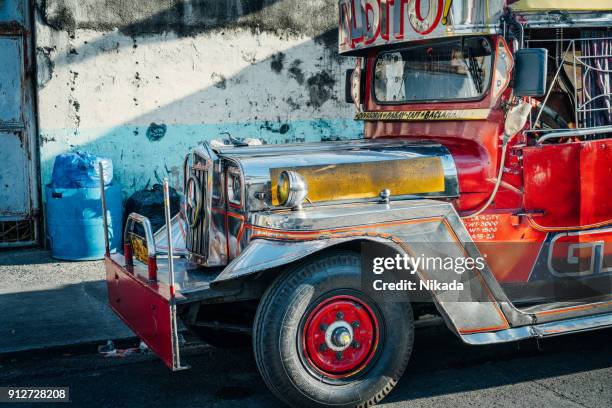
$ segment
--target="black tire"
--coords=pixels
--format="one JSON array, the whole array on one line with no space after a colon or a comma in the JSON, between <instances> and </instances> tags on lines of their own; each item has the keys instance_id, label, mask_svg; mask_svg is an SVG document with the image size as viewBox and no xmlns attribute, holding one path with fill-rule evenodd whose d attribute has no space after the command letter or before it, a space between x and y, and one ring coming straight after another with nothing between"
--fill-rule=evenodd
<instances>
[{"instance_id":1,"label":"black tire","mask_svg":"<svg viewBox=\"0 0 612 408\"><path fill-rule=\"evenodd\" d=\"M239 332L224 330L220 330L207 327L190 325L186 325L187 329L206 343L214 347L223 349L242 348L246 348L251 346L252 339L248 334Z\"/></svg>"},{"instance_id":2,"label":"black tire","mask_svg":"<svg viewBox=\"0 0 612 408\"><path fill-rule=\"evenodd\" d=\"M397 383L409 361L412 349L414 333L412 308L409 302L375 302L361 290L361 259L358 253L346 251L330 251L302 262L284 273L268 288L261 301L255 318L253 336L253 347L258 368L269 389L280 399L291 406L311 407L315 406L358 407L373 405L385 397ZM312 316L313 312L332 297L339 297L339 293L347 293L375 311L380 332L374 356L366 361L364 368L343 378L331 378L312 367L310 362L304 360L305 347L298 346L301 337L308 333L303 330L305 315Z\"/></svg>"}]
</instances>

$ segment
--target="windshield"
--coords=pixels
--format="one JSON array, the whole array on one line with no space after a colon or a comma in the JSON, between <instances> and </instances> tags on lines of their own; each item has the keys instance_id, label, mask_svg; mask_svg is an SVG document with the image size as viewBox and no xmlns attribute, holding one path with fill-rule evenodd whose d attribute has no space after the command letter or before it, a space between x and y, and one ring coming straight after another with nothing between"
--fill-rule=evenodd
<instances>
[{"instance_id":1,"label":"windshield","mask_svg":"<svg viewBox=\"0 0 612 408\"><path fill-rule=\"evenodd\" d=\"M480 99L489 88L492 66L492 53L489 41L483 37L464 37L458 39L432 44L422 44L397 51L382 53L376 61L374 76L374 90L376 101L383 103L401 103L421 101L440 101Z\"/></svg>"}]
</instances>

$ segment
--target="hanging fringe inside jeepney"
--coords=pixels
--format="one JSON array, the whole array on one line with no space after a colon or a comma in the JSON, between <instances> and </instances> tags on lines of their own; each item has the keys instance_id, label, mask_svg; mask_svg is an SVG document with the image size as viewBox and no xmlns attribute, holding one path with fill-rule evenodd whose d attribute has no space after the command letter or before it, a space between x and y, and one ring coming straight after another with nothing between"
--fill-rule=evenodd
<instances>
[{"instance_id":1,"label":"hanging fringe inside jeepney","mask_svg":"<svg viewBox=\"0 0 612 408\"><path fill-rule=\"evenodd\" d=\"M581 45L582 55L580 58L583 64L583 93L584 97L582 113L584 121L584 127L594 127L612 125L612 95L611 91L612 73L612 39L610 31L596 31L592 30L582 32L583 41Z\"/></svg>"}]
</instances>

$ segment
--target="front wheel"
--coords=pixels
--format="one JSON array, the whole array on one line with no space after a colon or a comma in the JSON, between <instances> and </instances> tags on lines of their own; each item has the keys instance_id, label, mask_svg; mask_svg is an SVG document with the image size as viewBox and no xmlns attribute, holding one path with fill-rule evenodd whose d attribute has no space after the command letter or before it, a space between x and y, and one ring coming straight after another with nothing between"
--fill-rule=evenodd
<instances>
[{"instance_id":1,"label":"front wheel","mask_svg":"<svg viewBox=\"0 0 612 408\"><path fill-rule=\"evenodd\" d=\"M261 300L255 319L253 340L256 363L266 384L276 396L291 406L324 406L347 407L367 406L377 403L391 391L404 371L411 354L414 333L412 309L409 302L376 302L361 290L361 260L358 253L336 250L305 261L285 273L274 282Z\"/></svg>"}]
</instances>

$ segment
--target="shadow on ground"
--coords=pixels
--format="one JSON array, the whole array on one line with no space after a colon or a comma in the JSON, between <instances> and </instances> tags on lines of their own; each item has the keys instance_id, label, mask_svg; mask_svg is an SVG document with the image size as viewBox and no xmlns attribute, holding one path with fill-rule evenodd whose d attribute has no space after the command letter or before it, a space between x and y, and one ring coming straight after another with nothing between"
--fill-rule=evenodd
<instances>
[{"instance_id":1,"label":"shadow on ground","mask_svg":"<svg viewBox=\"0 0 612 408\"><path fill-rule=\"evenodd\" d=\"M548 339L539 343L532 341L494 346L472 347L464 345L443 327L433 327L418 330L412 362L396 388L383 402L383 406L399 407L408 406L438 407L481 406L608 406L612 398L609 381L612 376L612 349L610 345L612 330L601 331ZM192 366L190 370L172 373L153 355L135 355L122 359L109 359L96 354L83 356L65 355L49 361L39 357L36 361L16 360L4 366L0 375L0 383L15 385L70 385L72 401L81 405L147 407L155 406L276 407L281 405L267 390L257 371L251 349L222 350L206 346L189 347L183 354L184 360Z\"/></svg>"}]
</instances>

